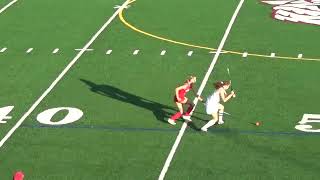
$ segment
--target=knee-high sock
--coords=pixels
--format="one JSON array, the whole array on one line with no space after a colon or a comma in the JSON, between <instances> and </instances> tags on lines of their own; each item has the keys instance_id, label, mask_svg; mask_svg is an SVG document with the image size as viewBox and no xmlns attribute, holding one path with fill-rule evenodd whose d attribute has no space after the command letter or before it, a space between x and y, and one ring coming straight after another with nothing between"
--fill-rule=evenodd
<instances>
[{"instance_id":1,"label":"knee-high sock","mask_svg":"<svg viewBox=\"0 0 320 180\"><path fill-rule=\"evenodd\" d=\"M191 111L192 111L194 106L191 104L189 104L189 106L185 114L186 116L190 116Z\"/></svg>"},{"instance_id":2,"label":"knee-high sock","mask_svg":"<svg viewBox=\"0 0 320 180\"><path fill-rule=\"evenodd\" d=\"M201 128L206 129L207 129L215 124L217 120L212 120L214 119L211 120Z\"/></svg>"},{"instance_id":3,"label":"knee-high sock","mask_svg":"<svg viewBox=\"0 0 320 180\"><path fill-rule=\"evenodd\" d=\"M224 115L223 111L219 111L219 115L218 113L219 118L218 116L219 122L223 121L223 113Z\"/></svg>"},{"instance_id":4,"label":"knee-high sock","mask_svg":"<svg viewBox=\"0 0 320 180\"><path fill-rule=\"evenodd\" d=\"M175 121L182 116L182 113L180 112L178 112L172 116L171 116L170 120L171 119Z\"/></svg>"}]
</instances>

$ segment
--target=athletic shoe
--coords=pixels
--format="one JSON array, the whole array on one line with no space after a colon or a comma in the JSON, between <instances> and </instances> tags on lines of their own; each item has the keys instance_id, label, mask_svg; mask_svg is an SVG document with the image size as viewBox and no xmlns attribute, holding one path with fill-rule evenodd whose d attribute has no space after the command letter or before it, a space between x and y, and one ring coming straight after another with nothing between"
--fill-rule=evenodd
<instances>
[{"instance_id":1,"label":"athletic shoe","mask_svg":"<svg viewBox=\"0 0 320 180\"><path fill-rule=\"evenodd\" d=\"M168 121L168 123L172 125L176 125L176 122L173 120L169 118Z\"/></svg>"},{"instance_id":2,"label":"athletic shoe","mask_svg":"<svg viewBox=\"0 0 320 180\"><path fill-rule=\"evenodd\" d=\"M218 121L218 123L219 125L224 124L224 121Z\"/></svg>"},{"instance_id":3,"label":"athletic shoe","mask_svg":"<svg viewBox=\"0 0 320 180\"><path fill-rule=\"evenodd\" d=\"M202 127L201 130L201 131L206 132L209 130Z\"/></svg>"}]
</instances>

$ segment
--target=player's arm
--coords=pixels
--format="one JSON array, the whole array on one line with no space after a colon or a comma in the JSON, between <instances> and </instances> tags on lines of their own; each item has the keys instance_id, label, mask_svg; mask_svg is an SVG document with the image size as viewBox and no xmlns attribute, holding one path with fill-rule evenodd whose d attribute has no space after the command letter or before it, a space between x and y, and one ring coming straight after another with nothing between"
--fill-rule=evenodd
<instances>
[{"instance_id":1,"label":"player's arm","mask_svg":"<svg viewBox=\"0 0 320 180\"><path fill-rule=\"evenodd\" d=\"M219 93L221 98L223 102L227 102L229 100L233 97L235 96L235 95L234 91L230 91L232 92L228 95L226 92L227 91L222 90L221 89Z\"/></svg>"},{"instance_id":2,"label":"player's arm","mask_svg":"<svg viewBox=\"0 0 320 180\"><path fill-rule=\"evenodd\" d=\"M195 96L197 98L201 101L203 102L203 99L200 95L199 96L193 88L191 89Z\"/></svg>"}]
</instances>

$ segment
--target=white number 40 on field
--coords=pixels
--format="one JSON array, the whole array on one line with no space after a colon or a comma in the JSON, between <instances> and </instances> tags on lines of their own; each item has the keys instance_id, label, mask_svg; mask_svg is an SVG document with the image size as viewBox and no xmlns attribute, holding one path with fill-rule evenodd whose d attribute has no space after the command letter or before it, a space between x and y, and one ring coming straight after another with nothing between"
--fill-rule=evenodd
<instances>
[{"instance_id":1,"label":"white number 40 on field","mask_svg":"<svg viewBox=\"0 0 320 180\"><path fill-rule=\"evenodd\" d=\"M312 126L307 123L320 123L320 114L304 114L302 120L298 123L300 124L295 126L295 128L298 130L306 132L320 132L320 129L312 129Z\"/></svg>"},{"instance_id":2,"label":"white number 40 on field","mask_svg":"<svg viewBox=\"0 0 320 180\"><path fill-rule=\"evenodd\" d=\"M83 112L79 109L70 107L61 107L57 108L54 108L46 110L37 115L37 121L43 124L50 125L62 125L72 123L78 120L83 116ZM13 110L14 106L7 106L5 107L0 108L0 124L3 124L8 122L6 120L13 118L10 116L8 116L11 111ZM58 121L52 121L53 116L59 112L61 111L68 111L67 115L62 119Z\"/></svg>"}]
</instances>

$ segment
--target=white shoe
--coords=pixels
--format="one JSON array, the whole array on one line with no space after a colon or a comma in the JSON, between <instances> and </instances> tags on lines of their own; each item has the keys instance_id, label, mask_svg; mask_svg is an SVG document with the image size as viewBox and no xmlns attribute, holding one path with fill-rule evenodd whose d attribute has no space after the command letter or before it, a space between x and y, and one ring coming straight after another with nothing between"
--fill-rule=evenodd
<instances>
[{"instance_id":1,"label":"white shoe","mask_svg":"<svg viewBox=\"0 0 320 180\"><path fill-rule=\"evenodd\" d=\"M186 120L190 122L192 121L191 118L191 116L188 116L184 115L182 116L184 120Z\"/></svg>"},{"instance_id":2,"label":"white shoe","mask_svg":"<svg viewBox=\"0 0 320 180\"><path fill-rule=\"evenodd\" d=\"M209 130L207 129L202 127L201 130L201 131L206 132Z\"/></svg>"},{"instance_id":3,"label":"white shoe","mask_svg":"<svg viewBox=\"0 0 320 180\"><path fill-rule=\"evenodd\" d=\"M224 124L224 121L218 121L218 123L219 125Z\"/></svg>"},{"instance_id":4,"label":"white shoe","mask_svg":"<svg viewBox=\"0 0 320 180\"><path fill-rule=\"evenodd\" d=\"M168 121L168 123L172 125L176 125L176 122L173 120L169 118Z\"/></svg>"}]
</instances>

